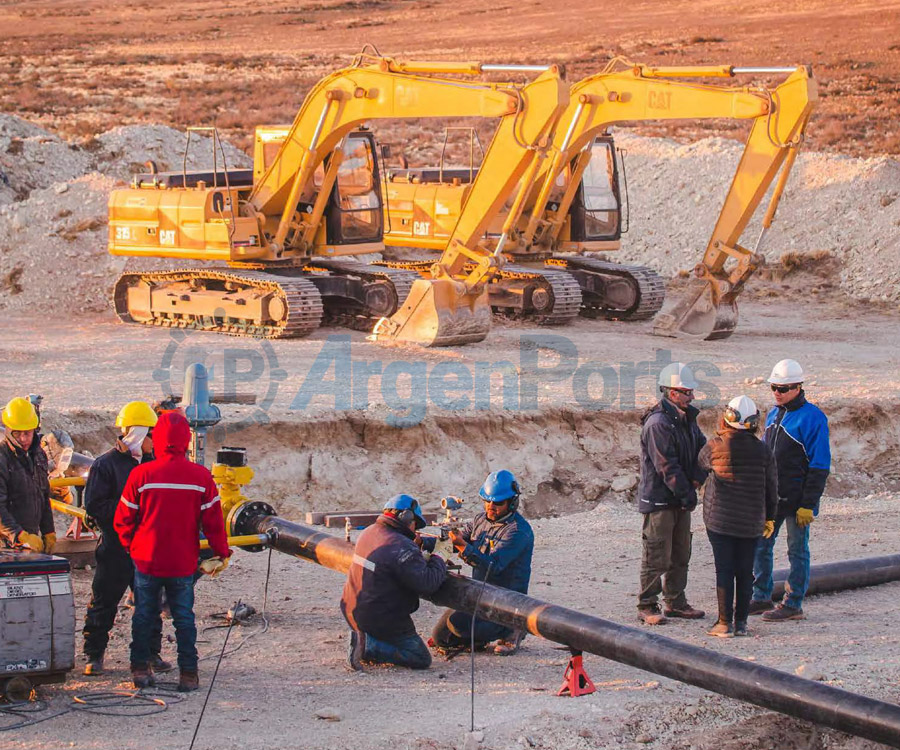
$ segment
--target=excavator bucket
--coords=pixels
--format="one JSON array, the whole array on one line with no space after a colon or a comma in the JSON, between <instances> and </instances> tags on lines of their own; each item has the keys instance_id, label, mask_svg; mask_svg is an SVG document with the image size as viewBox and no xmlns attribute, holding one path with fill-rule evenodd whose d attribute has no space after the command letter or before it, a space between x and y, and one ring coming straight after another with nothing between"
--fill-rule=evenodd
<instances>
[{"instance_id":1,"label":"excavator bucket","mask_svg":"<svg viewBox=\"0 0 900 750\"><path fill-rule=\"evenodd\" d=\"M383 319L377 324L373 333L374 340L411 342L426 346L445 346L460 345L482 341L490 333L491 313L486 292L459 294L459 283L446 279L421 279L415 281L405 303L392 317Z\"/></svg>"},{"instance_id":2,"label":"excavator bucket","mask_svg":"<svg viewBox=\"0 0 900 750\"><path fill-rule=\"evenodd\" d=\"M714 300L710 283L701 279L693 279L682 296L667 299L665 306L657 315L654 321L653 334L662 336L698 338L708 340L727 339L733 332L737 324L738 316L737 302L733 299L720 301L718 305Z\"/></svg>"}]
</instances>

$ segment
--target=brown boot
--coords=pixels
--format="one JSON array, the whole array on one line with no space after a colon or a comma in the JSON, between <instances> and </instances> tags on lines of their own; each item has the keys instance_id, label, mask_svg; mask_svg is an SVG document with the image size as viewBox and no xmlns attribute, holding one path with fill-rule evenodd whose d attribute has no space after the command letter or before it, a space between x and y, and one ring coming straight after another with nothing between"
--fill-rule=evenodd
<instances>
[{"instance_id":1,"label":"brown boot","mask_svg":"<svg viewBox=\"0 0 900 750\"><path fill-rule=\"evenodd\" d=\"M133 682L135 688L140 689L156 686L155 679L152 672L147 664L140 665L138 664L131 664L131 670Z\"/></svg>"},{"instance_id":2,"label":"brown boot","mask_svg":"<svg viewBox=\"0 0 900 750\"><path fill-rule=\"evenodd\" d=\"M686 603L680 606L668 608L664 611L665 616L670 618L693 619L703 619L705 616L705 612L694 608L690 605Z\"/></svg>"},{"instance_id":3,"label":"brown boot","mask_svg":"<svg viewBox=\"0 0 900 750\"><path fill-rule=\"evenodd\" d=\"M654 605L651 607L640 607L638 610L638 614L641 621L647 625L661 625L666 623L667 619L662 613L658 605Z\"/></svg>"},{"instance_id":4,"label":"brown boot","mask_svg":"<svg viewBox=\"0 0 900 750\"><path fill-rule=\"evenodd\" d=\"M730 638L734 636L734 631L730 623L719 620L707 633L708 635L723 638Z\"/></svg>"},{"instance_id":5,"label":"brown boot","mask_svg":"<svg viewBox=\"0 0 900 750\"><path fill-rule=\"evenodd\" d=\"M178 692L191 692L199 689L199 675L197 671L181 670L177 687Z\"/></svg>"}]
</instances>

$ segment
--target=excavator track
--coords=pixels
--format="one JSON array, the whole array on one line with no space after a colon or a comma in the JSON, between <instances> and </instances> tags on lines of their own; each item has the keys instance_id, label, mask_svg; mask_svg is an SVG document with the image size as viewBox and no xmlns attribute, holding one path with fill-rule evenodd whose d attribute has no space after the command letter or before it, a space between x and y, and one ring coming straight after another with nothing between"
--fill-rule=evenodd
<instances>
[{"instance_id":1,"label":"excavator track","mask_svg":"<svg viewBox=\"0 0 900 750\"><path fill-rule=\"evenodd\" d=\"M318 259L308 262L304 270L309 274L309 278L319 289L324 301L324 323L359 330L370 331L379 318L391 316L402 306L419 274L402 268L378 265L352 259ZM329 275L332 281L345 282L344 289L350 289L347 285L352 282L354 287L352 296L329 295Z\"/></svg>"},{"instance_id":2,"label":"excavator track","mask_svg":"<svg viewBox=\"0 0 900 750\"><path fill-rule=\"evenodd\" d=\"M564 271L546 268L536 268L514 263L505 263L499 274L488 286L489 303L494 313L501 316L529 319L541 325L563 325L578 316L582 301L582 295L577 282L572 276ZM379 263L392 268L413 271L429 279L429 271L433 263L429 261L392 261ZM474 264L465 266L468 273L475 268Z\"/></svg>"},{"instance_id":3,"label":"excavator track","mask_svg":"<svg viewBox=\"0 0 900 750\"><path fill-rule=\"evenodd\" d=\"M488 288L489 301L495 313L518 318L527 318L541 325L564 325L578 316L582 303L582 295L577 281L569 273L546 268L537 269L514 263L505 263L501 269L499 276L492 281ZM509 305L511 293L523 301L516 305Z\"/></svg>"},{"instance_id":4,"label":"excavator track","mask_svg":"<svg viewBox=\"0 0 900 750\"><path fill-rule=\"evenodd\" d=\"M171 328L182 328L216 332L230 335L260 338L294 338L307 336L320 326L323 313L321 296L312 282L302 277L281 277L259 271L247 270L184 269L168 272L132 272L121 275L114 286L114 303L117 316L124 322ZM235 308L234 298L242 292L252 292L270 295L266 309L277 311L278 320L261 321L259 317L253 318L230 314L207 313L203 311L191 312L189 304L179 304L179 310L154 310L149 301L151 288L163 285L171 287L170 296L182 303L189 303L192 292L201 291L207 295L218 293L231 310ZM129 290L136 290L142 284L147 284L144 296L148 301L142 315L136 318L129 306Z\"/></svg>"},{"instance_id":5,"label":"excavator track","mask_svg":"<svg viewBox=\"0 0 900 750\"><path fill-rule=\"evenodd\" d=\"M665 300L665 281L652 269L644 266L617 264L595 258L583 256L555 256L547 261L548 265L564 268L578 281L583 297L581 315L590 318L604 318L617 320L638 321L653 318L662 307Z\"/></svg>"}]
</instances>

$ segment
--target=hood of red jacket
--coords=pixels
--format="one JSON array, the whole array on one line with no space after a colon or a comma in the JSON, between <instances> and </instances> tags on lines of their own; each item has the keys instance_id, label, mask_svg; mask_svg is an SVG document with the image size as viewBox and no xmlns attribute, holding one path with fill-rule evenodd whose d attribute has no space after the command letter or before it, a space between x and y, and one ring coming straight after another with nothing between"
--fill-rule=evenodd
<instances>
[{"instance_id":1,"label":"hood of red jacket","mask_svg":"<svg viewBox=\"0 0 900 750\"><path fill-rule=\"evenodd\" d=\"M183 456L187 451L191 437L190 426L185 416L175 411L163 413L153 429L152 438L155 454L159 457L165 454L172 454Z\"/></svg>"}]
</instances>

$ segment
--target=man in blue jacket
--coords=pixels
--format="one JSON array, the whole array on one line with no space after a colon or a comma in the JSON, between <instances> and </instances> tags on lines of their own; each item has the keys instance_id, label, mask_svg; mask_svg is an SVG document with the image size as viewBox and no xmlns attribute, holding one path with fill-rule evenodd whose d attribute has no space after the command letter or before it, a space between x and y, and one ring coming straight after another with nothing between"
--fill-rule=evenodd
<instances>
[{"instance_id":1,"label":"man in blue jacket","mask_svg":"<svg viewBox=\"0 0 900 750\"><path fill-rule=\"evenodd\" d=\"M643 416L641 438L641 479L639 489L639 511L643 514L642 531L643 551L640 578L641 591L638 603L639 618L647 625L664 624L669 617L700 619L706 614L688 604L685 593L691 550L691 513L697 506L696 490L705 479L708 473L699 466L698 455L706 440L696 421L699 410L691 405L697 384L690 368L683 363L672 363L661 371L659 379L660 401ZM657 600L661 593L665 601L665 610L661 611Z\"/></svg>"},{"instance_id":2,"label":"man in blue jacket","mask_svg":"<svg viewBox=\"0 0 900 750\"><path fill-rule=\"evenodd\" d=\"M522 593L527 593L530 579L534 542L534 536L531 526L517 510L520 496L520 488L513 474L507 469L490 473L479 493L484 502L484 511L461 528L450 533L450 538L461 559L473 567L473 579ZM472 637L473 619L470 614L447 609L434 628L432 638L435 646L440 649L452 649L469 645ZM483 647L494 641L493 652L499 655L510 655L518 650L524 634L501 625L475 618L474 623L474 638L476 646Z\"/></svg>"},{"instance_id":3,"label":"man in blue jacket","mask_svg":"<svg viewBox=\"0 0 900 750\"><path fill-rule=\"evenodd\" d=\"M806 400L803 388L804 372L797 361L786 359L776 364L769 379L776 406L767 416L765 441L775 455L777 480L778 502L774 533L768 538L760 539L755 557L753 598L750 615L762 614L763 621L772 622L805 619L802 603L808 587L810 568L809 532L811 524L818 514L820 501L830 469L831 460L827 417L819 408ZM773 547L783 524L787 527L788 553L790 570L782 602L775 608L771 600L773 589Z\"/></svg>"},{"instance_id":4,"label":"man in blue jacket","mask_svg":"<svg viewBox=\"0 0 900 750\"><path fill-rule=\"evenodd\" d=\"M341 600L341 610L351 628L347 661L352 669L361 671L363 662L392 664L417 669L427 669L431 663L431 654L416 630L411 614L419 608L419 596L434 593L446 579L447 569L444 560L435 554L426 560L416 530L423 528L426 524L420 505L415 498L405 494L396 496L387 502L375 523L364 530L357 541L352 562Z\"/></svg>"}]
</instances>

